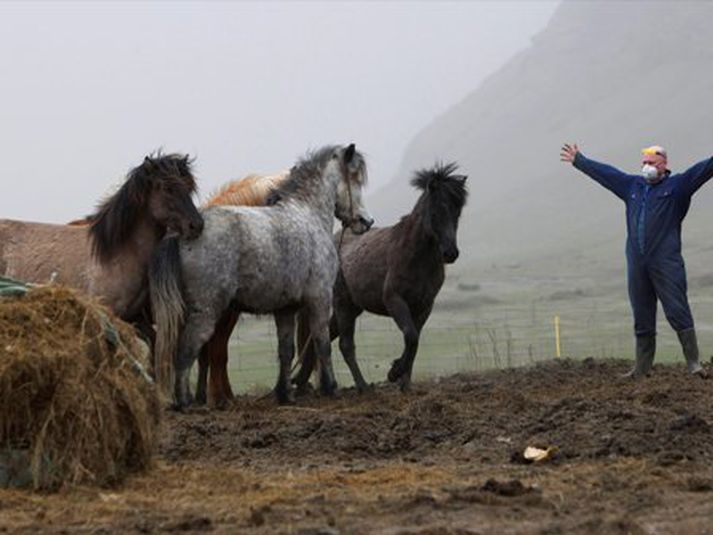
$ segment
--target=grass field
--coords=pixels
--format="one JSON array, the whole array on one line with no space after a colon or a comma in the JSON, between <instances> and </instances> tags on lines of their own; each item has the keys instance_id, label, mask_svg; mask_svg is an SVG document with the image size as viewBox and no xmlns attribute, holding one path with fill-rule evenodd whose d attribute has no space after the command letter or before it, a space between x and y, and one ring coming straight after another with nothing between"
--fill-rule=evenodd
<instances>
[{"instance_id":1,"label":"grass field","mask_svg":"<svg viewBox=\"0 0 713 535\"><path fill-rule=\"evenodd\" d=\"M632 320L623 277L605 275L600 280L574 275L568 278L521 277L517 268L506 270L493 268L480 274L477 284L457 276L451 276L438 299L434 312L423 332L414 372L420 378L446 375L461 371L478 371L524 365L556 356L554 317L560 316L561 350L562 358L608 357L631 358L633 349ZM244 316L231 339L229 371L232 385L239 392L262 392L272 387L277 376L276 339L272 318ZM402 337L391 319L365 314L358 321L356 338L358 359L366 379L371 382L384 382L391 361L399 356L402 349ZM713 287L695 284L689 295L699 336L702 359L708 361L713 351ZM682 357L676 336L667 323L659 307L659 330L657 362L681 361ZM351 377L334 342L333 355L338 380L341 386L351 386Z\"/></svg>"}]
</instances>

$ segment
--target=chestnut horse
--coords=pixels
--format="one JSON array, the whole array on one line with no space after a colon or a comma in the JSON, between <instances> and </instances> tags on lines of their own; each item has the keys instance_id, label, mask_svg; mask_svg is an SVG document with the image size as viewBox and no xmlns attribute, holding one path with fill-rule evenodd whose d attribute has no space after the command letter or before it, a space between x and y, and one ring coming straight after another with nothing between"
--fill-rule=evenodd
<instances>
[{"instance_id":1,"label":"chestnut horse","mask_svg":"<svg viewBox=\"0 0 713 535\"><path fill-rule=\"evenodd\" d=\"M203 220L192 200L196 187L188 156L160 154L146 157L141 165L132 170L119 190L100 204L96 213L86 218L86 224L62 225L6 220L0 220L0 275L32 283L59 283L75 288L97 297L120 317L128 321L138 321L148 301L147 272L149 261L156 247L168 230L172 229L188 239L197 237L203 229Z\"/></svg>"}]
</instances>

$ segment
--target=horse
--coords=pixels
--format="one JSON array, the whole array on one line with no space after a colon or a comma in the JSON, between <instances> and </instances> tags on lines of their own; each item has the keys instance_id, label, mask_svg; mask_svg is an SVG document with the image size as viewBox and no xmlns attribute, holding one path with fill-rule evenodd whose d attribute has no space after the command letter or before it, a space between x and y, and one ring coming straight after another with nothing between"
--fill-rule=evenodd
<instances>
[{"instance_id":1,"label":"horse","mask_svg":"<svg viewBox=\"0 0 713 535\"><path fill-rule=\"evenodd\" d=\"M403 335L404 347L401 357L393 362L388 375L389 382L398 382L402 391L409 390L413 365L418 348L420 333L432 310L434 301L445 279L445 264L453 264L458 257L457 234L460 215L467 198L466 176L455 174L458 168L456 162L445 165L440 164L416 172L410 184L422 192L411 213L405 216L394 226L373 229L367 234L359 236L343 231L334 237L336 243L341 242L340 267L333 294L333 315L330 321L330 340L339 337L339 348L351 372L358 392L369 389L357 363L354 336L356 318L364 311L393 318ZM293 381L300 390L305 390L315 364L314 352L311 346L309 327L300 315L298 330L298 346L303 359L300 369Z\"/></svg>"},{"instance_id":2,"label":"horse","mask_svg":"<svg viewBox=\"0 0 713 535\"><path fill-rule=\"evenodd\" d=\"M234 397L227 372L228 351L229 339L239 318L239 312L229 309L220 319L213 334L201 351L199 362L198 384L196 394L196 403L205 404L208 400L209 392L216 407L223 407ZM229 182L212 195L202 204L203 208L225 205L240 206L262 206L266 205L271 196L286 180L289 176L289 171L284 171L269 175L252 174L240 179ZM208 376L210 370L210 388L207 390Z\"/></svg>"},{"instance_id":3,"label":"horse","mask_svg":"<svg viewBox=\"0 0 713 535\"><path fill-rule=\"evenodd\" d=\"M366 181L366 165L363 157L352 144L348 146L326 146L302 158L291 170L288 178L276 193L274 205L264 207L216 206L204 210L205 230L193 243L175 237L164 240L153 259L149 274L151 305L157 329L156 360L160 368L170 372L175 360L174 408L181 411L192 403L189 381L190 370L204 344L210 339L220 318L230 309L240 312L273 313L277 329L280 370L275 390L279 403L291 402L290 366L294 353L295 312L304 306L313 336L313 342L326 379L321 385L325 394L333 394L336 387L330 356L329 327L333 288L338 268L337 251L331 239L334 215L357 234L366 232L374 222L362 204L361 191Z\"/></svg>"},{"instance_id":4,"label":"horse","mask_svg":"<svg viewBox=\"0 0 713 535\"><path fill-rule=\"evenodd\" d=\"M192 200L196 187L189 157L175 154L165 155L159 153L154 156L147 156L141 164L130 171L123 185L112 195L103 200L96 211L81 224L62 225L6 220L0 220L0 274L31 283L55 283L64 284L96 297L122 319L133 322L140 321L148 296L147 276L149 261L156 247L170 228L188 240L198 237L203 228L203 220Z\"/></svg>"},{"instance_id":5,"label":"horse","mask_svg":"<svg viewBox=\"0 0 713 535\"><path fill-rule=\"evenodd\" d=\"M229 309L217 324L213 335L203 348L199 360L199 376L196 395L197 403L206 404L210 392L214 406L221 408L226 406L228 401L234 397L227 372L229 339L239 318L239 313ZM201 209L223 205L242 206L264 206L275 191L289 177L289 171L285 170L274 174L251 174L239 179L228 182L213 193L201 204ZM88 215L82 218L73 220L66 224L75 226L88 225L92 222L94 215ZM153 347L154 340L153 332L146 333ZM210 389L208 389L208 371L210 371Z\"/></svg>"}]
</instances>

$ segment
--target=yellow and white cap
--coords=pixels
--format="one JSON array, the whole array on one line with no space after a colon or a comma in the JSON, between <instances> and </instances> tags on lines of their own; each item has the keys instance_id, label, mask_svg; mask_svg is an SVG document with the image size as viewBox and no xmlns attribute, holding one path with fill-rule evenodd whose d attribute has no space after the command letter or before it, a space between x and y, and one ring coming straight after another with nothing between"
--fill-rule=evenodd
<instances>
[{"instance_id":1,"label":"yellow and white cap","mask_svg":"<svg viewBox=\"0 0 713 535\"><path fill-rule=\"evenodd\" d=\"M641 150L641 153L646 156L659 155L666 159L667 157L667 151L662 146L656 145L652 145Z\"/></svg>"}]
</instances>

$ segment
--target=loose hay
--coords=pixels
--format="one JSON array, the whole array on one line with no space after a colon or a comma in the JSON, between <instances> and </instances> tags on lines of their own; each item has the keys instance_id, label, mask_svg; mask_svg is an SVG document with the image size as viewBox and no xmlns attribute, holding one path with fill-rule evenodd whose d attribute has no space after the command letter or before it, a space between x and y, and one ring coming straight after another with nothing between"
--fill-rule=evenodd
<instances>
[{"instance_id":1,"label":"loose hay","mask_svg":"<svg viewBox=\"0 0 713 535\"><path fill-rule=\"evenodd\" d=\"M24 297L0 298L0 452L10 458L20 452L29 463L33 486L37 489L53 489L65 484L86 483L108 485L119 482L129 473L143 470L149 466L156 443L160 404L155 387L143 370L145 354L131 327L111 315L108 311L73 291L59 286L31 289Z\"/></svg>"}]
</instances>

